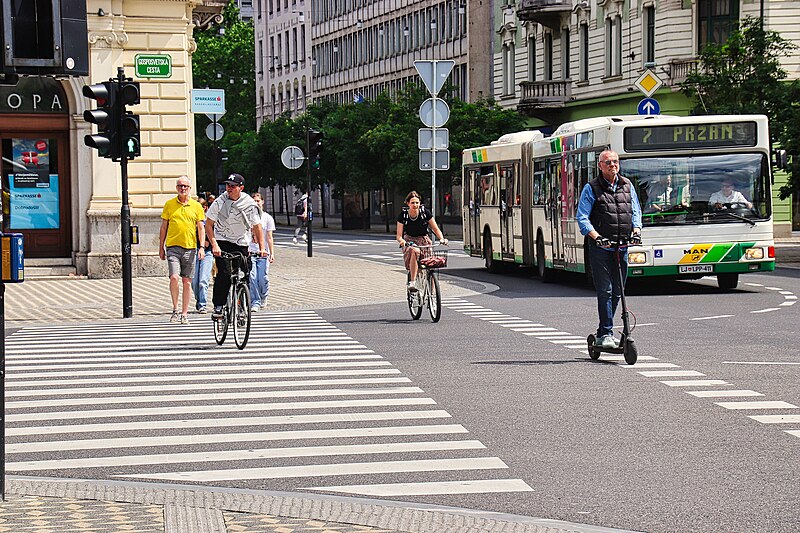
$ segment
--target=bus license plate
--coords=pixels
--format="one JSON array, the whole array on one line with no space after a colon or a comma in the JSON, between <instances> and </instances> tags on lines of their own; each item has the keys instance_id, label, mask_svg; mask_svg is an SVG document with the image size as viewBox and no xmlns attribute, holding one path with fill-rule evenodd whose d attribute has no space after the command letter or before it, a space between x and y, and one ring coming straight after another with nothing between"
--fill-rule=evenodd
<instances>
[{"instance_id":1,"label":"bus license plate","mask_svg":"<svg viewBox=\"0 0 800 533\"><path fill-rule=\"evenodd\" d=\"M683 265L679 266L679 273L713 273L713 265L709 264L703 265Z\"/></svg>"}]
</instances>

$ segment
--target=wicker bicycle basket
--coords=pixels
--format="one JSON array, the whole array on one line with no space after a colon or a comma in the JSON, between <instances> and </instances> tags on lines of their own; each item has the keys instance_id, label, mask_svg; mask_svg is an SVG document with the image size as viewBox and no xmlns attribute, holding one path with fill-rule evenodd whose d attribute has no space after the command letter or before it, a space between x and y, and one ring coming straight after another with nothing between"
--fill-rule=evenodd
<instances>
[{"instance_id":1,"label":"wicker bicycle basket","mask_svg":"<svg viewBox=\"0 0 800 533\"><path fill-rule=\"evenodd\" d=\"M420 265L426 268L430 269L443 268L447 266L448 249L432 249L429 254L419 260Z\"/></svg>"}]
</instances>

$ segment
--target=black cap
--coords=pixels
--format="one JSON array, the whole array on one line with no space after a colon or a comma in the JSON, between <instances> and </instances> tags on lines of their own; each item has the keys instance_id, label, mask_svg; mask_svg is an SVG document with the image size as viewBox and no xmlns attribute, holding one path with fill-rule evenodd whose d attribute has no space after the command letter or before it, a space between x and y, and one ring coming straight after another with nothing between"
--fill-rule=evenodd
<instances>
[{"instance_id":1,"label":"black cap","mask_svg":"<svg viewBox=\"0 0 800 533\"><path fill-rule=\"evenodd\" d=\"M238 186L244 185L244 180L243 176L237 173L232 173L226 178L225 183L227 183L235 185L240 185Z\"/></svg>"}]
</instances>

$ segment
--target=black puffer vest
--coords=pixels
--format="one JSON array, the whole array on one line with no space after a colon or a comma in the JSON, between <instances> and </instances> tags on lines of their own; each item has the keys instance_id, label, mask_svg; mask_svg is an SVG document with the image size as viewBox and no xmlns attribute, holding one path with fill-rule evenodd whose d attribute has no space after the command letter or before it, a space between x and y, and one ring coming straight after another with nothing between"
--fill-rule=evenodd
<instances>
[{"instance_id":1,"label":"black puffer vest","mask_svg":"<svg viewBox=\"0 0 800 533\"><path fill-rule=\"evenodd\" d=\"M594 229L604 237L614 240L630 237L633 229L632 218L631 181L621 176L617 176L617 188L613 191L611 185L601 176L589 182L596 199L589 217Z\"/></svg>"}]
</instances>

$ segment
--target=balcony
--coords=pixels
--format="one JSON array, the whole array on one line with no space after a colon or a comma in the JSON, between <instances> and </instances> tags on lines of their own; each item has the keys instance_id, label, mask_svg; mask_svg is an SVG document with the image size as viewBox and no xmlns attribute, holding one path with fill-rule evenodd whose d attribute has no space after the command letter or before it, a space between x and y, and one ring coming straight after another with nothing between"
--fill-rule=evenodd
<instances>
[{"instance_id":1,"label":"balcony","mask_svg":"<svg viewBox=\"0 0 800 533\"><path fill-rule=\"evenodd\" d=\"M563 108L572 98L571 92L572 84L572 80L548 80L550 81L522 82L520 85L522 89L522 95L518 107L519 111L531 111L539 109L546 109Z\"/></svg>"},{"instance_id":2,"label":"balcony","mask_svg":"<svg viewBox=\"0 0 800 533\"><path fill-rule=\"evenodd\" d=\"M517 7L517 16L520 21L532 21L537 22L554 30L559 30L561 26L562 16L567 16L571 13L573 6L571 0L521 0Z\"/></svg>"},{"instance_id":3,"label":"balcony","mask_svg":"<svg viewBox=\"0 0 800 533\"><path fill-rule=\"evenodd\" d=\"M684 82L688 74L695 72L698 68L699 62L697 58L691 57L689 58L673 58L668 61L667 66L663 69L666 74L668 74L668 85L674 87Z\"/></svg>"}]
</instances>

